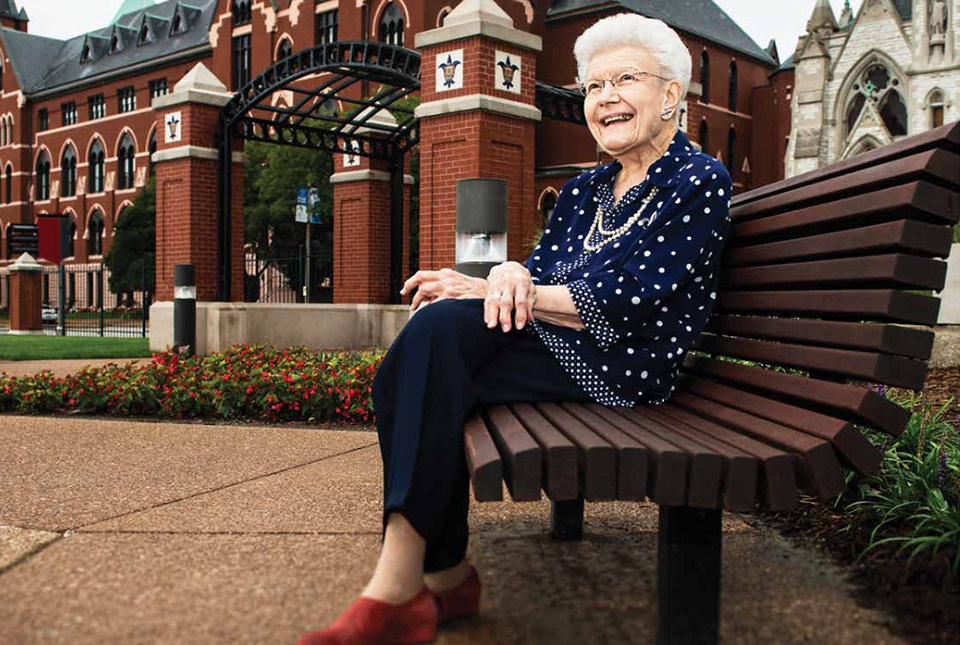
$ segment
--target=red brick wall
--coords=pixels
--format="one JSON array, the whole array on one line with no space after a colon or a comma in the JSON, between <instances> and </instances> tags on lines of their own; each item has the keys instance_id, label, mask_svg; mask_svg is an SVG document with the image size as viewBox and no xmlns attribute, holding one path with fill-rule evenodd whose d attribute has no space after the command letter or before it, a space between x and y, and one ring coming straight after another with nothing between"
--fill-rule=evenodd
<instances>
[{"instance_id":1,"label":"red brick wall","mask_svg":"<svg viewBox=\"0 0 960 645\"><path fill-rule=\"evenodd\" d=\"M10 274L10 329L27 331L34 330L42 330L41 306L42 302L42 275L40 271L27 272L19 271Z\"/></svg>"}]
</instances>

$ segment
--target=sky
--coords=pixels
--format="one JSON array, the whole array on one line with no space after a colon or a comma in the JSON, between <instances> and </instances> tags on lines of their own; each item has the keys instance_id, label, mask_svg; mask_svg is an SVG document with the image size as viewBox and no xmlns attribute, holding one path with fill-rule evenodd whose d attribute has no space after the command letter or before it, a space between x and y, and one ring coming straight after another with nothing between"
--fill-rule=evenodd
<instances>
[{"instance_id":1,"label":"sky","mask_svg":"<svg viewBox=\"0 0 960 645\"><path fill-rule=\"evenodd\" d=\"M717 4L747 32L760 47L765 47L771 38L776 39L779 52L782 60L786 59L793 51L815 4L815 0L714 0ZM63 39L81 34L108 25L121 4L121 0L17 0L19 6L25 7L30 18L30 33ZM831 0L835 13L839 17L845 0ZM851 4L855 13L858 9L862 0L852 0Z\"/></svg>"}]
</instances>

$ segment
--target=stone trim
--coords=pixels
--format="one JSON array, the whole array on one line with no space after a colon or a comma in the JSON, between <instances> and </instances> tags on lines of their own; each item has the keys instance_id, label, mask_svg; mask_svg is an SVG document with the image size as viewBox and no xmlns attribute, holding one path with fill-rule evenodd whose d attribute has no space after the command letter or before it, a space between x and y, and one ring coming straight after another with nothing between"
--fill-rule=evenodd
<instances>
[{"instance_id":1,"label":"stone trim","mask_svg":"<svg viewBox=\"0 0 960 645\"><path fill-rule=\"evenodd\" d=\"M181 91L175 91L167 95L158 97L153 100L151 106L154 109L161 109L189 103L211 105L217 107L223 107L233 98L233 94L229 93L216 92L199 89L188 89Z\"/></svg>"},{"instance_id":2,"label":"stone trim","mask_svg":"<svg viewBox=\"0 0 960 645\"><path fill-rule=\"evenodd\" d=\"M416 34L415 39L415 47L419 49L430 46L468 38L475 36L485 36L493 40L507 43L538 52L542 50L542 37L502 25L479 20L475 20L470 22L437 28Z\"/></svg>"},{"instance_id":3,"label":"stone trim","mask_svg":"<svg viewBox=\"0 0 960 645\"><path fill-rule=\"evenodd\" d=\"M152 155L151 159L155 163L185 158L193 158L216 161L220 160L217 149L188 145L158 151ZM236 151L232 153L232 161L235 163L246 163L248 157L242 152Z\"/></svg>"},{"instance_id":4,"label":"stone trim","mask_svg":"<svg viewBox=\"0 0 960 645\"><path fill-rule=\"evenodd\" d=\"M332 184L347 183L362 181L390 181L391 177L390 173L385 171L368 169L362 170L339 172L331 175L329 181ZM413 185L414 179L412 175L404 174L404 185Z\"/></svg>"},{"instance_id":5,"label":"stone trim","mask_svg":"<svg viewBox=\"0 0 960 645\"><path fill-rule=\"evenodd\" d=\"M455 98L432 101L419 105L415 110L415 117L419 119L441 115L482 110L522 119L538 122L542 120L542 115L540 110L534 106L519 102L482 94L474 94Z\"/></svg>"}]
</instances>

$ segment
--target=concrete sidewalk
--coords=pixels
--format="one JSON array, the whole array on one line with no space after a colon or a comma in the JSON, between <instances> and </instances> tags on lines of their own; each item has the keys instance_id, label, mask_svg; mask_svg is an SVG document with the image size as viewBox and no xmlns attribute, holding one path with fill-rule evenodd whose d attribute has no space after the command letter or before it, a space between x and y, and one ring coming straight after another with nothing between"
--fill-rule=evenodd
<instances>
[{"instance_id":1,"label":"concrete sidewalk","mask_svg":"<svg viewBox=\"0 0 960 645\"><path fill-rule=\"evenodd\" d=\"M373 571L379 549L382 473L376 434L372 432L0 416L0 640L2 644L62 643L293 644L300 633L326 626L357 596ZM471 504L471 552L485 587L480 616L442 631L437 643L532 644L652 643L656 631L656 506L633 503L587 503L584 541L554 544L549 535L549 501ZM752 527L733 514L726 519L721 639L726 643L897 643L878 612L858 606L839 572L808 551L792 547L774 532Z\"/></svg>"}]
</instances>

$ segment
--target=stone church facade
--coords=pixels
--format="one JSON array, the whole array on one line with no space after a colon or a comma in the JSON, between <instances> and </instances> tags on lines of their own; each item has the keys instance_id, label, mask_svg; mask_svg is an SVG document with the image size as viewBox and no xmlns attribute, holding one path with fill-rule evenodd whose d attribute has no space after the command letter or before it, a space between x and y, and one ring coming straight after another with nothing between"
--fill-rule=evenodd
<instances>
[{"instance_id":1,"label":"stone church facade","mask_svg":"<svg viewBox=\"0 0 960 645\"><path fill-rule=\"evenodd\" d=\"M854 16L848 0L838 21L828 0L818 0L794 56L796 86L791 105L792 121L785 162L786 177L807 172L960 118L960 6L960 0L865 0Z\"/></svg>"}]
</instances>

